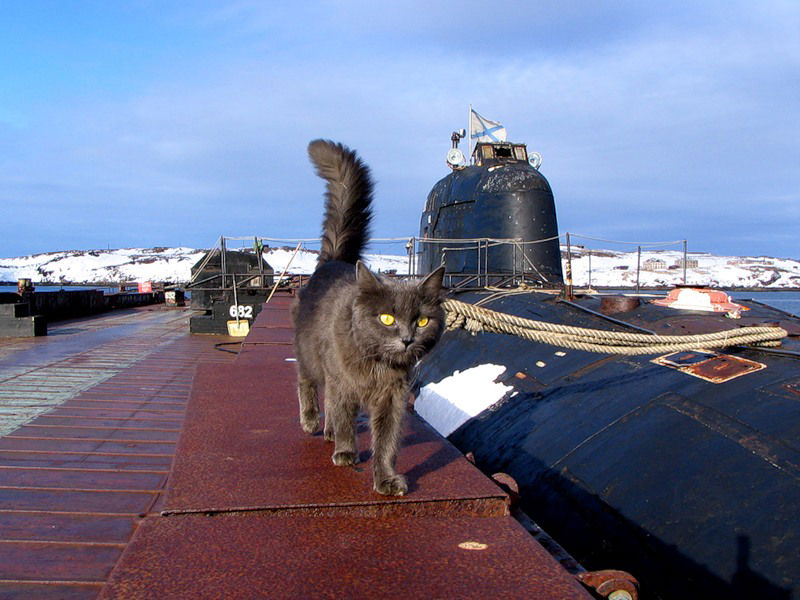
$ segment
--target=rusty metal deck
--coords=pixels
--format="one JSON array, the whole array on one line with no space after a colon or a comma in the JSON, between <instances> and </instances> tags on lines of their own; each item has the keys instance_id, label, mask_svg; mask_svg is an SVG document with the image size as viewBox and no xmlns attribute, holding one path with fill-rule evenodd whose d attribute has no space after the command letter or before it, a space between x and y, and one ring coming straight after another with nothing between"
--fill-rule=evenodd
<instances>
[{"instance_id":1,"label":"rusty metal deck","mask_svg":"<svg viewBox=\"0 0 800 600\"><path fill-rule=\"evenodd\" d=\"M481 518L460 516L448 517L380 518L295 516L288 518L255 515L210 517L195 515L145 520L102 597L108 598L332 598L412 599L417 598L528 598L562 600L588 597L532 537L509 517Z\"/></svg>"},{"instance_id":2,"label":"rusty metal deck","mask_svg":"<svg viewBox=\"0 0 800 600\"><path fill-rule=\"evenodd\" d=\"M220 337L186 336L185 317L130 331L124 368L102 366L112 371L93 384L72 385L73 396L0 439L0 528L0 593L1 597L106 598L301 598L530 597L551 599L590 598L589 594L509 515L507 496L416 415L409 415L397 468L409 478L409 495L390 499L372 492L366 425L358 433L363 462L351 468L336 468L330 461L331 446L320 437L303 434L297 421L288 297L277 296L263 309L237 356L212 349ZM79 369L80 355L63 354L56 361L65 374ZM111 337L85 352L113 358ZM6 359L28 352L29 361L38 354L22 347ZM148 350L138 339L159 340Z\"/></svg>"}]
</instances>

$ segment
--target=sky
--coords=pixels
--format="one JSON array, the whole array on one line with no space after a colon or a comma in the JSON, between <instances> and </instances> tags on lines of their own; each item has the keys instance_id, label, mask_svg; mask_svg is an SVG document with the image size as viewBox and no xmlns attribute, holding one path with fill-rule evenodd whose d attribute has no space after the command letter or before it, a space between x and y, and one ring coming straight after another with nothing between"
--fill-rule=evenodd
<instances>
[{"instance_id":1,"label":"sky","mask_svg":"<svg viewBox=\"0 0 800 600\"><path fill-rule=\"evenodd\" d=\"M790 0L677 2L539 0L478 2L323 0L291 2L158 0L96 1L0 0L0 257L61 250L165 246L212 247L220 235L310 238L320 235L323 185L307 161L306 146L311 139L330 138L356 149L371 168L376 182L374 237L417 236L421 210L432 185L449 172L445 160L452 131L467 126L468 106L506 127L510 141L523 142L543 155L542 171L554 191L560 232L640 244L687 239L690 251L800 258L800 3ZM589 246L620 249L619 245L580 240Z\"/></svg>"}]
</instances>

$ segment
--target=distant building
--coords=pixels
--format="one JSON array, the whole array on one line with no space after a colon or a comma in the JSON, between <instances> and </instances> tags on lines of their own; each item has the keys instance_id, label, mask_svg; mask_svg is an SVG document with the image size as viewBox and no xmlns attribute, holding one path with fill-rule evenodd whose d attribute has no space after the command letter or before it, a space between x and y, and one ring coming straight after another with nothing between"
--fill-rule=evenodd
<instances>
[{"instance_id":1,"label":"distant building","mask_svg":"<svg viewBox=\"0 0 800 600\"><path fill-rule=\"evenodd\" d=\"M642 265L642 269L646 271L662 271L667 269L667 264L663 259L652 258L644 261Z\"/></svg>"},{"instance_id":2,"label":"distant building","mask_svg":"<svg viewBox=\"0 0 800 600\"><path fill-rule=\"evenodd\" d=\"M699 263L698 259L692 258L688 258L685 262L685 268L699 268ZM680 268L684 268L684 259L680 259L676 265Z\"/></svg>"}]
</instances>

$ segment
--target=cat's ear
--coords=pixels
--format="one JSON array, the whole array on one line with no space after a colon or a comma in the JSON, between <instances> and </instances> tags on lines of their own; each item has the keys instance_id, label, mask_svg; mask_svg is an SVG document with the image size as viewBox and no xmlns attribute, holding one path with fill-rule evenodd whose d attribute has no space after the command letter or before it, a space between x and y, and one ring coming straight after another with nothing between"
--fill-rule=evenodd
<instances>
[{"instance_id":1,"label":"cat's ear","mask_svg":"<svg viewBox=\"0 0 800 600\"><path fill-rule=\"evenodd\" d=\"M378 290L381 285L378 279L366 266L360 259L356 264L356 281L359 287L363 291L371 291Z\"/></svg>"},{"instance_id":2,"label":"cat's ear","mask_svg":"<svg viewBox=\"0 0 800 600\"><path fill-rule=\"evenodd\" d=\"M429 274L420 282L419 287L425 295L431 298L438 298L441 292L445 267L441 266Z\"/></svg>"}]
</instances>

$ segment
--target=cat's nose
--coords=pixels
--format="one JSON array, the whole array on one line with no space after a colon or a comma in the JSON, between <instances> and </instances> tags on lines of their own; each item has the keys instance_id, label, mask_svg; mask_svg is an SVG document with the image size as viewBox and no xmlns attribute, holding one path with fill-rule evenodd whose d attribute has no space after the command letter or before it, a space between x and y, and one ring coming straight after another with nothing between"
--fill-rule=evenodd
<instances>
[{"instance_id":1,"label":"cat's nose","mask_svg":"<svg viewBox=\"0 0 800 600\"><path fill-rule=\"evenodd\" d=\"M413 337L409 336L407 337L402 337L401 340L405 346L407 348L413 341Z\"/></svg>"}]
</instances>

